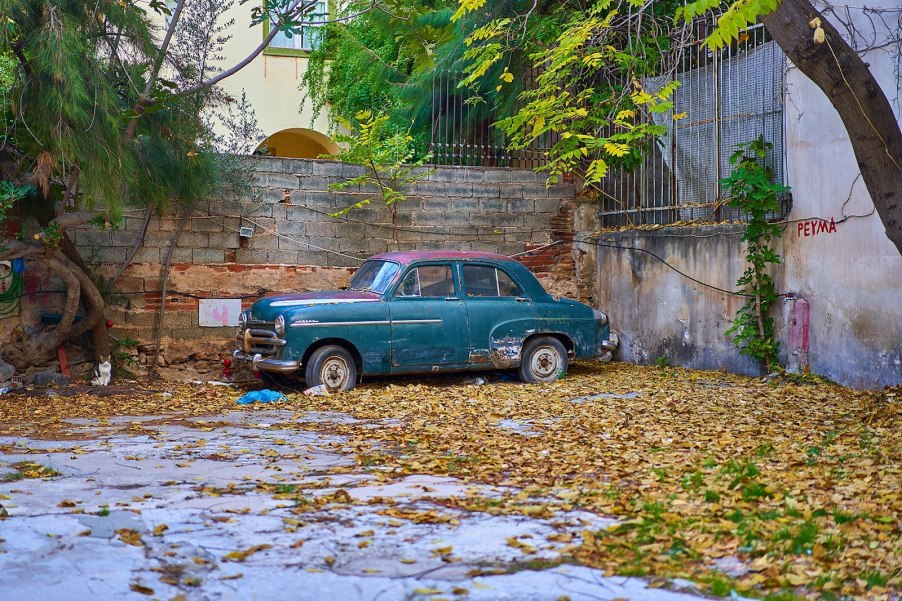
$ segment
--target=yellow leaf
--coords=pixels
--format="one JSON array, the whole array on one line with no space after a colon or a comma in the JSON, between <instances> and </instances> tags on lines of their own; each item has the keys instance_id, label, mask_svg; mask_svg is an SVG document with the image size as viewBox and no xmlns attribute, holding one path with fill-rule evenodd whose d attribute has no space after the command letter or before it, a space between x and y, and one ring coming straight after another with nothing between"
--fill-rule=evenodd
<instances>
[{"instance_id":1,"label":"yellow leaf","mask_svg":"<svg viewBox=\"0 0 902 601\"><path fill-rule=\"evenodd\" d=\"M153 531L154 536L161 536L167 529L168 531L168 525L164 524L160 524L155 527Z\"/></svg>"},{"instance_id":2,"label":"yellow leaf","mask_svg":"<svg viewBox=\"0 0 902 601\"><path fill-rule=\"evenodd\" d=\"M439 589L426 587L415 588L412 592L415 594L424 595L432 595L441 593L442 591Z\"/></svg>"},{"instance_id":3,"label":"yellow leaf","mask_svg":"<svg viewBox=\"0 0 902 601\"><path fill-rule=\"evenodd\" d=\"M137 583L132 583L128 586L131 590L139 593L145 595L154 595L154 589L147 587Z\"/></svg>"}]
</instances>

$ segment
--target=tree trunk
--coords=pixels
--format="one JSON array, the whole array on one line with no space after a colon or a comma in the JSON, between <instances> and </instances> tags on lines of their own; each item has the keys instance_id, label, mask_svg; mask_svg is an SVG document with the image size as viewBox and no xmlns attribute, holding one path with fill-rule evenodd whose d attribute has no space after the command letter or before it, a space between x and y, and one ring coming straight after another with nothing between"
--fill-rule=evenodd
<instances>
[{"instance_id":1,"label":"tree trunk","mask_svg":"<svg viewBox=\"0 0 902 601\"><path fill-rule=\"evenodd\" d=\"M88 323L92 323L92 337L94 349L94 356L96 361L109 360L111 353L111 347L105 320L103 318L105 303L99 291L93 281L88 276L87 266L63 227L60 249L65 257L74 264L74 268L82 273L77 274L81 284L81 300L86 312L85 320L91 319ZM52 201L39 197L31 208L34 216L42 227L46 227L52 220L57 218L53 210ZM58 219L65 219L64 215Z\"/></svg>"},{"instance_id":2,"label":"tree trunk","mask_svg":"<svg viewBox=\"0 0 902 601\"><path fill-rule=\"evenodd\" d=\"M847 131L863 179L888 237L902 255L902 132L887 98L865 62L846 42L835 28L806 0L782 0L776 10L761 19L769 32L791 61L824 92L838 113ZM814 31L808 22L818 17L827 39L824 43L816 43L813 38Z\"/></svg>"}]
</instances>

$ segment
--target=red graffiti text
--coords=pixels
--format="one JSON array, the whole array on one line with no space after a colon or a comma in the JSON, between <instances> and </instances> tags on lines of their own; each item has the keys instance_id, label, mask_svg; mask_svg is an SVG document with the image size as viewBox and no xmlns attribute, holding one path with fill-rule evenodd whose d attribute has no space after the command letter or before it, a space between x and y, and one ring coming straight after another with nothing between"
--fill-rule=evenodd
<instances>
[{"instance_id":1,"label":"red graffiti text","mask_svg":"<svg viewBox=\"0 0 902 601\"><path fill-rule=\"evenodd\" d=\"M824 219L813 219L797 223L797 237L807 237L825 233L837 233L836 221L832 217L829 222Z\"/></svg>"}]
</instances>

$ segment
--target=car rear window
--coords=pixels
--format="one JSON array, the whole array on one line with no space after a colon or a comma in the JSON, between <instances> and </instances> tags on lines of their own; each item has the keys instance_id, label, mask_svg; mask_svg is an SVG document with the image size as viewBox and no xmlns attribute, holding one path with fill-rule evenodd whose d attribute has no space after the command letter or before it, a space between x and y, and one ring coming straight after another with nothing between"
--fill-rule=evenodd
<instances>
[{"instance_id":1,"label":"car rear window","mask_svg":"<svg viewBox=\"0 0 902 601\"><path fill-rule=\"evenodd\" d=\"M468 297L511 297L522 296L522 291L507 273L494 267L477 265L465 265L463 269L464 279L464 289Z\"/></svg>"}]
</instances>

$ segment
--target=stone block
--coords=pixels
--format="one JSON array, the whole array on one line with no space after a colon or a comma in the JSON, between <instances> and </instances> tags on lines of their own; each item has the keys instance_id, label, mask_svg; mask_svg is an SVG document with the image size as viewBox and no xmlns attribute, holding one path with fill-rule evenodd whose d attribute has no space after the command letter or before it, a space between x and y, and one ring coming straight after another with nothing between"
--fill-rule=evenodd
<instances>
[{"instance_id":1,"label":"stone block","mask_svg":"<svg viewBox=\"0 0 902 601\"><path fill-rule=\"evenodd\" d=\"M206 248L209 243L209 235L206 233L190 231L181 231L177 238L177 244L179 247Z\"/></svg>"},{"instance_id":2,"label":"stone block","mask_svg":"<svg viewBox=\"0 0 902 601\"><path fill-rule=\"evenodd\" d=\"M535 211L535 203L533 199L513 199L507 201L508 213L531 213Z\"/></svg>"},{"instance_id":3,"label":"stone block","mask_svg":"<svg viewBox=\"0 0 902 601\"><path fill-rule=\"evenodd\" d=\"M299 247L299 250L307 250L322 251L337 250L338 242L337 238L329 238L316 236L312 236L304 239Z\"/></svg>"},{"instance_id":4,"label":"stone block","mask_svg":"<svg viewBox=\"0 0 902 601\"><path fill-rule=\"evenodd\" d=\"M236 263L246 265L265 264L267 260L267 250L263 249L241 248L236 249Z\"/></svg>"},{"instance_id":5,"label":"stone block","mask_svg":"<svg viewBox=\"0 0 902 601\"><path fill-rule=\"evenodd\" d=\"M309 176L298 177L297 186L299 190L308 191L328 192L330 185L344 181L343 178L337 177L327 177L316 175Z\"/></svg>"},{"instance_id":6,"label":"stone block","mask_svg":"<svg viewBox=\"0 0 902 601\"><path fill-rule=\"evenodd\" d=\"M483 169L483 181L486 183L508 183L511 181L509 170L503 169Z\"/></svg>"},{"instance_id":7,"label":"stone block","mask_svg":"<svg viewBox=\"0 0 902 601\"><path fill-rule=\"evenodd\" d=\"M349 238L362 239L365 235L365 224L345 221L337 223L337 237L342 238Z\"/></svg>"},{"instance_id":8,"label":"stone block","mask_svg":"<svg viewBox=\"0 0 902 601\"><path fill-rule=\"evenodd\" d=\"M279 238L276 234L261 233L257 233L248 240L248 248L252 249L279 250Z\"/></svg>"},{"instance_id":9,"label":"stone block","mask_svg":"<svg viewBox=\"0 0 902 601\"><path fill-rule=\"evenodd\" d=\"M222 232L224 229L219 217L215 216L193 216L187 226L192 232Z\"/></svg>"},{"instance_id":10,"label":"stone block","mask_svg":"<svg viewBox=\"0 0 902 601\"><path fill-rule=\"evenodd\" d=\"M546 199L535 199L534 201L535 213L539 214L543 213L550 214L558 214L562 200L559 198L548 198Z\"/></svg>"},{"instance_id":11,"label":"stone block","mask_svg":"<svg viewBox=\"0 0 902 601\"><path fill-rule=\"evenodd\" d=\"M314 175L332 177L340 177L344 166L341 162L327 159L322 159L320 160L312 161L312 174Z\"/></svg>"},{"instance_id":12,"label":"stone block","mask_svg":"<svg viewBox=\"0 0 902 601\"><path fill-rule=\"evenodd\" d=\"M301 176L313 174L313 162L306 159L289 159L283 161L282 164L283 172Z\"/></svg>"},{"instance_id":13,"label":"stone block","mask_svg":"<svg viewBox=\"0 0 902 601\"><path fill-rule=\"evenodd\" d=\"M267 261L268 264L293 265L297 265L298 252L295 244L295 248L290 250L270 250L266 251Z\"/></svg>"},{"instance_id":14,"label":"stone block","mask_svg":"<svg viewBox=\"0 0 902 601\"><path fill-rule=\"evenodd\" d=\"M238 233L230 229L229 231L218 234L210 234L209 239L208 248L217 248L221 249L234 248L238 248L239 244Z\"/></svg>"},{"instance_id":15,"label":"stone block","mask_svg":"<svg viewBox=\"0 0 902 601\"><path fill-rule=\"evenodd\" d=\"M209 210L212 215L217 215L224 216L228 215L233 216L244 214L252 205L235 200L214 200L210 202Z\"/></svg>"},{"instance_id":16,"label":"stone block","mask_svg":"<svg viewBox=\"0 0 902 601\"><path fill-rule=\"evenodd\" d=\"M431 182L417 182L417 195L423 196L442 197L468 197L473 196L473 184L465 183L449 183ZM480 194L480 196L489 196L491 195Z\"/></svg>"},{"instance_id":17,"label":"stone block","mask_svg":"<svg viewBox=\"0 0 902 601\"><path fill-rule=\"evenodd\" d=\"M300 178L292 174L284 173L269 173L267 180L267 187L272 188L276 188L280 190L296 190L300 188L299 181Z\"/></svg>"},{"instance_id":18,"label":"stone block","mask_svg":"<svg viewBox=\"0 0 902 601\"><path fill-rule=\"evenodd\" d=\"M192 260L193 264L220 264L225 262L224 251L222 248L195 248L192 252Z\"/></svg>"},{"instance_id":19,"label":"stone block","mask_svg":"<svg viewBox=\"0 0 902 601\"><path fill-rule=\"evenodd\" d=\"M473 184L473 195L482 198L492 198L500 196L500 184L477 184Z\"/></svg>"},{"instance_id":20,"label":"stone block","mask_svg":"<svg viewBox=\"0 0 902 601\"><path fill-rule=\"evenodd\" d=\"M308 249L306 250L299 250L298 255L297 264L300 265L327 266L328 262L328 253L314 249Z\"/></svg>"},{"instance_id":21,"label":"stone block","mask_svg":"<svg viewBox=\"0 0 902 601\"><path fill-rule=\"evenodd\" d=\"M509 181L513 183L535 183L540 181L541 175L536 173L535 171L523 169L508 169L509 177Z\"/></svg>"},{"instance_id":22,"label":"stone block","mask_svg":"<svg viewBox=\"0 0 902 601\"><path fill-rule=\"evenodd\" d=\"M108 230L103 232L93 229L81 228L75 230L75 244L79 246L109 246L111 243L111 232Z\"/></svg>"},{"instance_id":23,"label":"stone block","mask_svg":"<svg viewBox=\"0 0 902 601\"><path fill-rule=\"evenodd\" d=\"M466 197L468 198L452 198L450 204L451 211L468 213L472 211L477 211L479 206L479 199ZM439 217L443 218L444 214Z\"/></svg>"},{"instance_id":24,"label":"stone block","mask_svg":"<svg viewBox=\"0 0 902 601\"><path fill-rule=\"evenodd\" d=\"M507 209L505 201L499 198L479 198L477 207L480 212L495 213L502 212Z\"/></svg>"},{"instance_id":25,"label":"stone block","mask_svg":"<svg viewBox=\"0 0 902 601\"><path fill-rule=\"evenodd\" d=\"M549 189L543 184L524 184L522 187L522 196L525 198L530 198L534 199L539 198L549 198Z\"/></svg>"},{"instance_id":26,"label":"stone block","mask_svg":"<svg viewBox=\"0 0 902 601\"><path fill-rule=\"evenodd\" d=\"M119 246L132 247L140 238L140 231L126 230L111 231L111 239L110 244L113 246Z\"/></svg>"},{"instance_id":27,"label":"stone block","mask_svg":"<svg viewBox=\"0 0 902 601\"><path fill-rule=\"evenodd\" d=\"M136 252L131 263L136 264L142 263L161 264L160 248L156 248L143 246Z\"/></svg>"},{"instance_id":28,"label":"stone block","mask_svg":"<svg viewBox=\"0 0 902 601\"><path fill-rule=\"evenodd\" d=\"M274 188L270 188L258 188L255 194L255 199L260 202L267 203L281 203L284 197L284 193L282 189Z\"/></svg>"},{"instance_id":29,"label":"stone block","mask_svg":"<svg viewBox=\"0 0 902 601\"><path fill-rule=\"evenodd\" d=\"M170 262L172 263L191 262L193 259L193 248L183 247L176 247L172 252ZM161 249L161 258L165 260L167 249Z\"/></svg>"},{"instance_id":30,"label":"stone block","mask_svg":"<svg viewBox=\"0 0 902 601\"><path fill-rule=\"evenodd\" d=\"M301 237L305 235L307 225L304 221L296 220L286 220L277 220L277 229L279 234L295 237Z\"/></svg>"},{"instance_id":31,"label":"stone block","mask_svg":"<svg viewBox=\"0 0 902 601\"><path fill-rule=\"evenodd\" d=\"M465 167L456 167L447 166L438 168L429 176L428 181L432 182L447 183L464 183L468 181L468 169Z\"/></svg>"},{"instance_id":32,"label":"stone block","mask_svg":"<svg viewBox=\"0 0 902 601\"><path fill-rule=\"evenodd\" d=\"M337 207L344 207L359 201L356 197L352 196L349 198L343 198L340 206L338 203L338 198L335 193L326 191L307 191L305 194L304 205L321 211L330 212L335 211Z\"/></svg>"},{"instance_id":33,"label":"stone block","mask_svg":"<svg viewBox=\"0 0 902 601\"><path fill-rule=\"evenodd\" d=\"M124 262L127 254L127 247L92 247L85 260L89 263L114 263L118 264Z\"/></svg>"},{"instance_id":34,"label":"stone block","mask_svg":"<svg viewBox=\"0 0 902 601\"><path fill-rule=\"evenodd\" d=\"M335 254L328 254L327 266L338 267L359 267L362 263L362 261L357 259L346 256Z\"/></svg>"}]
</instances>

